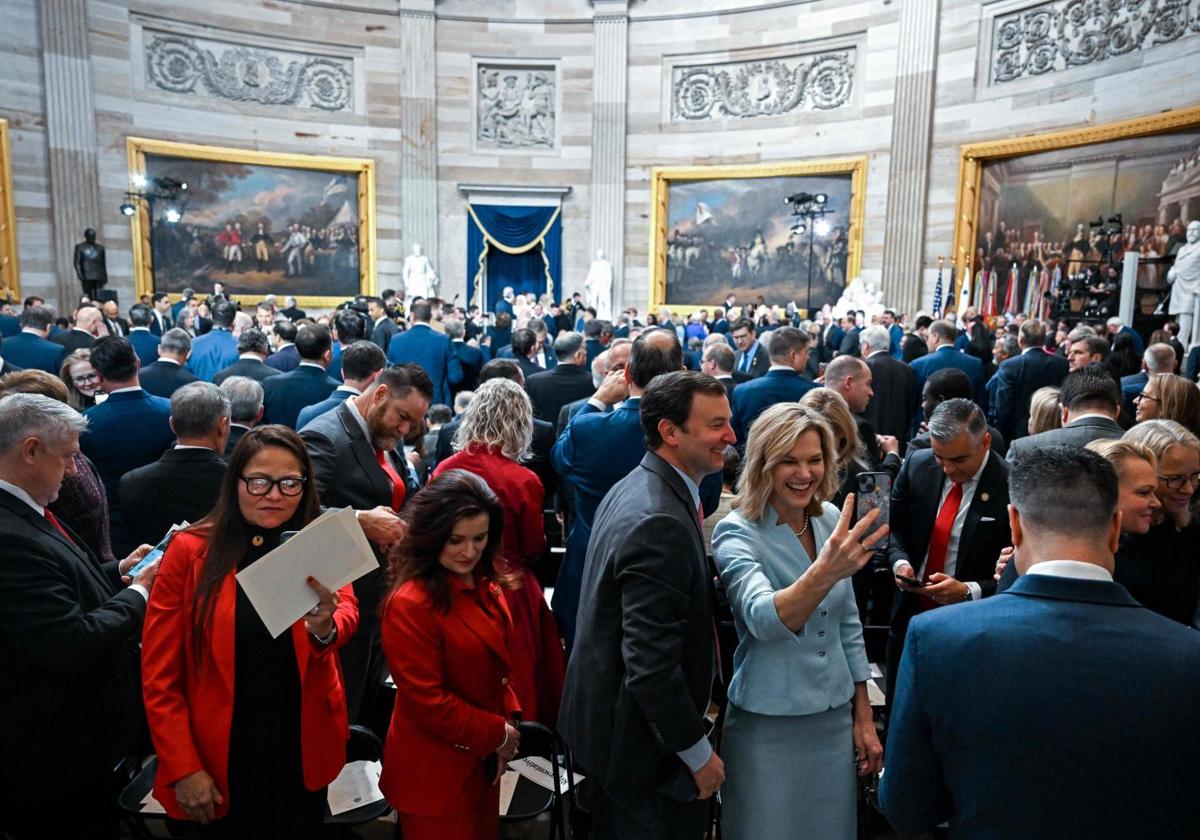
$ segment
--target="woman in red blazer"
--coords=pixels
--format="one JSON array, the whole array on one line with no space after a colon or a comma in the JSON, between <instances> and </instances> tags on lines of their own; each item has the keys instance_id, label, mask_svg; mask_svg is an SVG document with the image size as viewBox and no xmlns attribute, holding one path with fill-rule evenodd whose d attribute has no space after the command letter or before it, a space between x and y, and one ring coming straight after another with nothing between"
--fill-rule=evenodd
<instances>
[{"instance_id":1,"label":"woman in red blazer","mask_svg":"<svg viewBox=\"0 0 1200 840\"><path fill-rule=\"evenodd\" d=\"M520 582L518 588L504 592L513 621L514 638L511 647L514 688L526 720L535 720L554 728L565 672L563 646L555 620L544 598L542 589L527 562L539 558L546 547L543 518L544 489L537 475L517 461L529 451L532 435L532 407L523 387L503 378L488 380L477 388L464 414L454 443L459 452L437 465L435 476L446 470L465 469L485 479L498 498L504 514L504 530L497 567Z\"/></svg>"},{"instance_id":2,"label":"woman in red blazer","mask_svg":"<svg viewBox=\"0 0 1200 840\"><path fill-rule=\"evenodd\" d=\"M250 430L234 451L213 513L173 539L163 559L145 619L142 656L143 692L147 717L158 758L154 794L172 819L193 821L192 836L240 838L317 838L323 822L326 787L343 768L348 730L347 711L336 651L356 630L359 610L350 585L332 593L310 577L307 582L320 599L316 607L277 639L273 640L234 575L279 545L281 533L302 528L320 513L311 462L300 436L286 427L271 425Z\"/></svg>"},{"instance_id":3,"label":"woman in red blazer","mask_svg":"<svg viewBox=\"0 0 1200 840\"><path fill-rule=\"evenodd\" d=\"M382 606L382 647L398 691L384 753L381 789L398 814L404 840L493 840L499 831L498 780L506 762L516 754L519 736L514 724L520 712L510 681L509 638L512 626L500 586L507 582L494 576L493 563L500 545L504 519L496 495L476 475L454 469L438 477L414 497L405 514L409 530L391 552L392 587Z\"/></svg>"}]
</instances>

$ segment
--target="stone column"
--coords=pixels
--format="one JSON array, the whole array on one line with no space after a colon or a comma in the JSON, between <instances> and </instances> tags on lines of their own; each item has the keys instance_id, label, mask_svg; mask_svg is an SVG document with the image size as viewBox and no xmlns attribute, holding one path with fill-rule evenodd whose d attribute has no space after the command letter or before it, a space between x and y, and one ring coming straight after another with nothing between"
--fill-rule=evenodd
<instances>
[{"instance_id":1,"label":"stone column","mask_svg":"<svg viewBox=\"0 0 1200 840\"><path fill-rule=\"evenodd\" d=\"M52 245L54 251L59 314L69 313L72 303L82 292L72 267L73 247L88 226L101 231L103 217L100 200L97 139L91 65L88 44L87 0L58 0L38 4L45 90L50 186L52 198ZM121 301L127 307L133 301Z\"/></svg>"},{"instance_id":2,"label":"stone column","mask_svg":"<svg viewBox=\"0 0 1200 840\"><path fill-rule=\"evenodd\" d=\"M940 0L907 0L900 4L898 70L896 80L882 279L886 304L910 315L923 305L922 288L933 110L935 93L937 48Z\"/></svg>"},{"instance_id":3,"label":"stone column","mask_svg":"<svg viewBox=\"0 0 1200 840\"><path fill-rule=\"evenodd\" d=\"M440 272L437 164L435 26L434 0L399 0L399 48L402 55L400 109L401 146L400 163L400 222L405 255L413 244L420 244Z\"/></svg>"},{"instance_id":4,"label":"stone column","mask_svg":"<svg viewBox=\"0 0 1200 840\"><path fill-rule=\"evenodd\" d=\"M628 48L628 0L593 0L594 44L591 198L590 204L592 239L590 256L602 249L613 270L612 306L617 313L626 305L624 284L625 161Z\"/></svg>"}]
</instances>

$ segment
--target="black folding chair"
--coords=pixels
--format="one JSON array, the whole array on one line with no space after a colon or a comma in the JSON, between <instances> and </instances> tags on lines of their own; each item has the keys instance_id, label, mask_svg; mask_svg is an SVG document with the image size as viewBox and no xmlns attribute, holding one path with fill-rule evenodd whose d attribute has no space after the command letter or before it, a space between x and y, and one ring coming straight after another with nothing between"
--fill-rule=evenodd
<instances>
[{"instance_id":1,"label":"black folding chair","mask_svg":"<svg viewBox=\"0 0 1200 840\"><path fill-rule=\"evenodd\" d=\"M139 766L136 759L126 759L118 768L118 772L123 772L128 780L118 796L118 804L121 814L121 822L130 832L131 836L141 839L153 837L145 822L150 819L166 820L165 814L144 812L143 800L152 789L158 759L153 755Z\"/></svg>"},{"instance_id":2,"label":"black folding chair","mask_svg":"<svg viewBox=\"0 0 1200 840\"><path fill-rule=\"evenodd\" d=\"M352 725L346 751L346 764L356 761L382 761L383 745L374 732L364 726ZM345 826L354 826L364 824L380 818L389 813L391 808L384 798L336 815L331 814L327 801L325 812L324 823L328 825Z\"/></svg>"},{"instance_id":3,"label":"black folding chair","mask_svg":"<svg viewBox=\"0 0 1200 840\"><path fill-rule=\"evenodd\" d=\"M538 757L549 761L553 778L553 790L549 790L523 777L518 780L512 799L506 814L501 815L501 821L507 823L525 821L535 818L545 811L550 811L550 825L548 837L552 840L568 837L564 819L563 806L564 800L571 802L574 792L574 784L566 754L566 746L558 735L538 722L522 722L518 727L520 734L520 758ZM560 784L560 769L565 766L568 771L565 791Z\"/></svg>"}]
</instances>

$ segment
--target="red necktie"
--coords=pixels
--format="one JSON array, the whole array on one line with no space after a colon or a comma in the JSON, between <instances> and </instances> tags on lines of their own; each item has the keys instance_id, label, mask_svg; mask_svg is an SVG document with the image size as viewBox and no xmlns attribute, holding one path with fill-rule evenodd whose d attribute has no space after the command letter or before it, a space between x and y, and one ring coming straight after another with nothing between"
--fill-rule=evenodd
<instances>
[{"instance_id":1,"label":"red necktie","mask_svg":"<svg viewBox=\"0 0 1200 840\"><path fill-rule=\"evenodd\" d=\"M929 550L924 579L928 580L933 573L944 573L946 557L950 535L962 501L963 491L961 483L954 483L942 505L936 518L930 540ZM922 609L929 609L940 606L930 598L921 597Z\"/></svg>"},{"instance_id":2,"label":"red necktie","mask_svg":"<svg viewBox=\"0 0 1200 840\"><path fill-rule=\"evenodd\" d=\"M68 542L74 544L74 540L70 536L57 518L49 508L44 508L44 517Z\"/></svg>"},{"instance_id":3,"label":"red necktie","mask_svg":"<svg viewBox=\"0 0 1200 840\"><path fill-rule=\"evenodd\" d=\"M399 512L404 502L406 492L404 483L390 461L387 451L380 449L376 449L377 461L388 477L392 485L392 510Z\"/></svg>"}]
</instances>

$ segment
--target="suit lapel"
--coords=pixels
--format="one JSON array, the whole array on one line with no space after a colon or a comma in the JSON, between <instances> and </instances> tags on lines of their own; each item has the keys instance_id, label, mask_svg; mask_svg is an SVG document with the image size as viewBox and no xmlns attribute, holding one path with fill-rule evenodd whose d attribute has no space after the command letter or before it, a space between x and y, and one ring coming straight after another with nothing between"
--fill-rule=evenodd
<instances>
[{"instance_id":1,"label":"suit lapel","mask_svg":"<svg viewBox=\"0 0 1200 840\"><path fill-rule=\"evenodd\" d=\"M990 494L994 492L995 485L1000 472L999 456L992 457L993 453L988 458L988 462L975 489L960 536L956 571L957 575L961 569L963 559L969 550L973 536L982 516L983 508L990 500ZM982 499L985 495L989 499Z\"/></svg>"},{"instance_id":2,"label":"suit lapel","mask_svg":"<svg viewBox=\"0 0 1200 840\"><path fill-rule=\"evenodd\" d=\"M23 518L35 528L67 549L87 568L90 575L104 587L105 591L111 591L114 585L105 576L100 567L100 562L86 547L80 538L67 526L60 522L71 537L68 539L46 520L44 516L40 516L27 504L6 491L0 490L0 502L11 512Z\"/></svg>"},{"instance_id":3,"label":"suit lapel","mask_svg":"<svg viewBox=\"0 0 1200 840\"><path fill-rule=\"evenodd\" d=\"M339 419L351 443L351 450L363 471L367 476L378 498L386 500L383 504L390 506L392 497L392 489L388 478L376 459L375 450L364 436L358 422L352 415L349 408L343 405L336 409Z\"/></svg>"},{"instance_id":4,"label":"suit lapel","mask_svg":"<svg viewBox=\"0 0 1200 840\"><path fill-rule=\"evenodd\" d=\"M647 452L640 464L663 479L683 505L685 511L690 512L690 519L697 534L703 539L703 534L700 524L697 510L692 507L692 497L682 478L678 475L673 466L657 455L652 452Z\"/></svg>"},{"instance_id":5,"label":"suit lapel","mask_svg":"<svg viewBox=\"0 0 1200 840\"><path fill-rule=\"evenodd\" d=\"M482 609L467 595L470 605L467 609L457 606L452 607L451 614L480 638L497 656L504 665L509 666L509 657L506 642L503 634L493 621L489 621ZM508 611L502 604L502 597L495 597L491 606L498 610L508 621ZM455 598L461 597L456 593L451 594ZM489 584L489 590L497 584Z\"/></svg>"}]
</instances>

